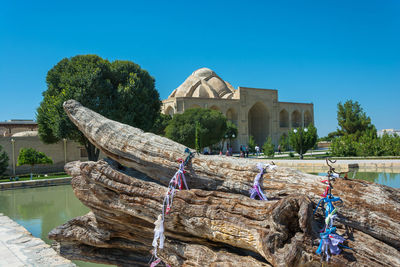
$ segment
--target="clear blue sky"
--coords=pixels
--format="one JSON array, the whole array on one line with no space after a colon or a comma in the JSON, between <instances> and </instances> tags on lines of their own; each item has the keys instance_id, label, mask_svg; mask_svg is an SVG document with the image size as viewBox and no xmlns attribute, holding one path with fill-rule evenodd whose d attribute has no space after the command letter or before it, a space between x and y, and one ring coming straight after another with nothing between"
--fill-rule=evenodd
<instances>
[{"instance_id":1,"label":"clear blue sky","mask_svg":"<svg viewBox=\"0 0 400 267\"><path fill-rule=\"evenodd\" d=\"M11 119L34 119L36 110L42 98L41 94L46 88L45 78L47 71L63 58L83 54L96 54L109 60L121 59L135 61L156 78L156 86L163 100L195 70L202 67L208 67L235 86L278 89L279 101L314 102L315 122L321 137L337 128L336 107L338 102L350 99L359 101L378 129L385 128L400 128L399 104L400 94L400 0L356 1L322 0L312 1L205 1L62 1L2 1L0 9L0 90L1 94L0 121Z\"/></svg>"}]
</instances>

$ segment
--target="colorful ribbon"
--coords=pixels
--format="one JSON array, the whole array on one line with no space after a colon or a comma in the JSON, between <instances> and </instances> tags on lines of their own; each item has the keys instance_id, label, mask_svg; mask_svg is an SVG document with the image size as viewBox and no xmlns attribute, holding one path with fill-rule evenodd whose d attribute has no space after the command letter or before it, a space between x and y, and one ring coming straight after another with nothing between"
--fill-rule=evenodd
<instances>
[{"instance_id":1,"label":"colorful ribbon","mask_svg":"<svg viewBox=\"0 0 400 267\"><path fill-rule=\"evenodd\" d=\"M255 199L256 196L258 196L260 200L268 201L268 199L263 192L260 185L260 181L263 176L264 173L266 173L266 169L274 170L276 167L276 165L274 165L266 164L264 168L260 162L259 164L258 162L257 167L260 171L255 178L254 181L252 189L250 189L250 197L251 199Z\"/></svg>"},{"instance_id":2,"label":"colorful ribbon","mask_svg":"<svg viewBox=\"0 0 400 267\"><path fill-rule=\"evenodd\" d=\"M183 189L183 183L188 191L189 189L186 182L185 176L185 172L184 168L192 157L194 156L192 152L186 147L185 153L189 153L184 162L180 157L178 160L180 162L179 167L177 171L171 179L168 186L168 189L163 201L162 212L154 223L155 225L154 232L154 236L152 244L154 248L153 253L155 260L151 263L150 267L153 267L159 264L161 260L157 255L157 248L162 249L164 245L165 238L164 233L164 223L165 215L169 213L172 207L173 199L178 188L179 189ZM170 265L165 265L168 267Z\"/></svg>"},{"instance_id":3,"label":"colorful ribbon","mask_svg":"<svg viewBox=\"0 0 400 267\"><path fill-rule=\"evenodd\" d=\"M316 252L319 255L325 256L327 262L329 260L331 256L332 255L338 255L340 252L339 243L343 243L345 239L341 236L337 234L336 233L336 227L331 227L333 228L327 228L325 232L320 234L321 239L319 245L319 246Z\"/></svg>"}]
</instances>

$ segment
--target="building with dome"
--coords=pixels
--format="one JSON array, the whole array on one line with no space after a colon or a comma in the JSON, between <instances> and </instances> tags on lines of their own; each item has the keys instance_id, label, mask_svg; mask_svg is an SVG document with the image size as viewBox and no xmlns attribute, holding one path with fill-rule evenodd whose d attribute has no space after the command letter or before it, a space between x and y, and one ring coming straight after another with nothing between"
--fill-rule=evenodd
<instances>
[{"instance_id":1,"label":"building with dome","mask_svg":"<svg viewBox=\"0 0 400 267\"><path fill-rule=\"evenodd\" d=\"M220 111L230 120L238 126L238 136L234 141L233 148L236 152L241 144L246 145L250 136L253 136L257 144L261 147L267 137L271 137L273 143L277 145L281 136L288 133L290 129L298 127L304 127L314 122L313 103L304 103L282 102L278 101L278 91L271 89L264 89L243 87L233 88L233 86L221 78L213 71L207 68L202 68L195 71L177 88L170 94L168 98L162 101L162 112L172 116L177 113L182 113L186 110L192 108L208 108Z\"/></svg>"}]
</instances>

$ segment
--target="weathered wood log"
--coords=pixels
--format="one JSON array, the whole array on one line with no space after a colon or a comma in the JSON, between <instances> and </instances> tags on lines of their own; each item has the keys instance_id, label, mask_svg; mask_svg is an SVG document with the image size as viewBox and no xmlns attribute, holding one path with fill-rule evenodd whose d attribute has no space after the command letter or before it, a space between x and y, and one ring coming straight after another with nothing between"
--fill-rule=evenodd
<instances>
[{"instance_id":1,"label":"weathered wood log","mask_svg":"<svg viewBox=\"0 0 400 267\"><path fill-rule=\"evenodd\" d=\"M178 167L177 158L185 157L184 146L173 141L150 133L146 133L139 129L110 120L84 107L76 101L71 100L64 102L64 108L70 118L89 140L108 156L124 165L138 170L166 186ZM400 229L400 190L360 180L343 180L337 179L334 183L334 194L341 197L344 203L340 210L339 220L347 225L374 237L398 249L400 248L400 240L398 236ZM187 179L190 188L238 193L246 196L258 171L254 160L243 159L221 156L212 156L196 155L188 167ZM325 186L319 182L322 178L286 168L278 168L276 172L266 174L263 182L269 199L280 199L291 195L304 194L311 198L315 202L319 200Z\"/></svg>"},{"instance_id":2,"label":"weathered wood log","mask_svg":"<svg viewBox=\"0 0 400 267\"><path fill-rule=\"evenodd\" d=\"M318 241L318 226L311 220L312 204L307 197L300 195L267 202L254 200L241 195L215 191L211 192L196 189L188 191L184 190L177 192L171 212L166 217L165 223L167 240L164 249L158 252L162 259L173 266L229 266L265 266L269 265L278 266L319 265L319 257L314 254ZM93 213L73 220L51 232L49 237L60 242L60 252L64 251L66 257L117 264L122 266L130 263L139 265L141 256L145 262L150 259L144 255L151 250L154 222L161 211L162 202L166 188L157 184L143 181L127 175L119 171L114 167L103 161L96 162L76 162L66 165L66 171L73 176L72 185L75 193L80 200L91 209ZM343 227L338 230L350 239L347 245L355 249L334 257L330 263L339 266L395 266L400 264L400 255L396 249L368 235L356 230L348 231ZM123 252L128 254L119 261L117 256ZM112 256L108 259L104 255L104 248Z\"/></svg>"},{"instance_id":3,"label":"weathered wood log","mask_svg":"<svg viewBox=\"0 0 400 267\"><path fill-rule=\"evenodd\" d=\"M73 219L49 233L50 238L59 241L55 247L60 254L70 259L88 261L99 263L112 264L120 266L148 266L151 260L151 256L150 252L153 235L152 229L143 227L139 220L134 219L128 224L122 223L121 217L101 217L99 225L93 213L92 213ZM204 245L179 241L175 239L167 238L164 249L159 251L158 255L167 262L174 266L237 266L237 262L249 266L272 266L268 264L254 258L255 257L239 255L217 247L208 247ZM109 234L106 236L102 235L100 239L96 237L96 242L92 243L93 239L91 235L98 236L98 229L106 229ZM101 246L97 243L101 238ZM118 219L120 223L113 223ZM84 227L88 224L92 225L89 227ZM123 238L120 233L125 233ZM126 233L130 235L129 240Z\"/></svg>"}]
</instances>

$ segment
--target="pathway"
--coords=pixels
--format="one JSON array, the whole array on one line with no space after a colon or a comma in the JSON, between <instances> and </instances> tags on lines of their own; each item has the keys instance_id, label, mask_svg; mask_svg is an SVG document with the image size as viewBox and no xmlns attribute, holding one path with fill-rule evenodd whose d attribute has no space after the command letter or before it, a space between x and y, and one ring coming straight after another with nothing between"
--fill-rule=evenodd
<instances>
[{"instance_id":1,"label":"pathway","mask_svg":"<svg viewBox=\"0 0 400 267\"><path fill-rule=\"evenodd\" d=\"M36 266L41 267L47 266L70 267L77 266L70 261L60 256L48 245L40 239L32 236L26 229L15 222L8 217L0 213L0 267L5 267Z\"/></svg>"}]
</instances>

